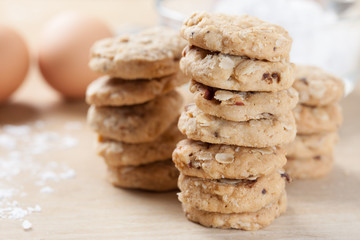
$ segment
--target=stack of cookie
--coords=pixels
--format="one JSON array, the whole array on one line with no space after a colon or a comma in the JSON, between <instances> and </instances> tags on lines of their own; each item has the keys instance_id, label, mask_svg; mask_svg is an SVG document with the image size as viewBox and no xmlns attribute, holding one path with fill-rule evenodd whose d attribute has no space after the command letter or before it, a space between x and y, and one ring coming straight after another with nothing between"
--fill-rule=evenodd
<instances>
[{"instance_id":1,"label":"stack of cookie","mask_svg":"<svg viewBox=\"0 0 360 240\"><path fill-rule=\"evenodd\" d=\"M333 163L333 149L338 137L337 131L342 121L342 116L340 107L337 102L341 99L344 91L344 87L341 80L322 70L316 67L308 66L296 66L295 71L296 80L293 86L299 93L299 103L294 111L297 127L297 135L294 142L287 146L287 152L288 162L286 166L286 171L294 178L304 179L309 178L318 178L327 174L331 171Z\"/></svg>"},{"instance_id":2,"label":"stack of cookie","mask_svg":"<svg viewBox=\"0 0 360 240\"><path fill-rule=\"evenodd\" d=\"M90 67L95 71L106 75L96 80L88 87L86 99L91 106L88 113L88 121L91 128L99 134L97 150L107 163L112 183L116 186L127 188L134 188L155 191L165 191L177 188L177 182L178 172L171 160L171 154L177 143L183 138L176 126L183 100L180 94L173 89L187 82L187 78L179 71L179 61L185 42L176 32L161 28L157 28L144 31L138 34L99 41L93 47L91 53Z\"/></svg>"},{"instance_id":3,"label":"stack of cookie","mask_svg":"<svg viewBox=\"0 0 360 240\"><path fill-rule=\"evenodd\" d=\"M208 227L229 228L248 230L255 230L267 226L286 209L285 178L289 177L282 169L286 162L285 152L279 145L293 141L296 134L296 126L292 111L298 100L297 92L291 88L294 80L293 65L288 61L292 40L285 29L250 16L232 16L200 12L192 15L184 24L181 30L182 35L190 44L184 51L179 65L185 74L193 79L189 89L194 95L196 104L188 105L179 120L179 129L190 139L182 140L173 153L173 160L181 173L178 184L181 191L178 198L182 203L188 219Z\"/></svg>"}]
</instances>

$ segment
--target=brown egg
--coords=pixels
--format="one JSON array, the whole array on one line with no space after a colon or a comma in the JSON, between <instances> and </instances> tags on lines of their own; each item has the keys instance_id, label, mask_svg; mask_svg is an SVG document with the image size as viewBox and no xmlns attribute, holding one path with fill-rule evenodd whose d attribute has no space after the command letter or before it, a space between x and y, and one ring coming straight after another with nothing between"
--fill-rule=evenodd
<instances>
[{"instance_id":1,"label":"brown egg","mask_svg":"<svg viewBox=\"0 0 360 240\"><path fill-rule=\"evenodd\" d=\"M9 27L0 24L0 103L1 103L8 99L11 94L19 87L25 78L29 68L30 57L29 56L29 52L24 40L16 31Z\"/></svg>"},{"instance_id":2,"label":"brown egg","mask_svg":"<svg viewBox=\"0 0 360 240\"><path fill-rule=\"evenodd\" d=\"M99 76L91 71L88 66L90 49L94 42L100 39L114 36L106 24L100 20L92 16L76 12L67 12L57 16L50 21L44 28L40 38L38 63L42 74L48 83L65 97L74 99L79 98L84 98L86 89L89 83Z\"/></svg>"}]
</instances>

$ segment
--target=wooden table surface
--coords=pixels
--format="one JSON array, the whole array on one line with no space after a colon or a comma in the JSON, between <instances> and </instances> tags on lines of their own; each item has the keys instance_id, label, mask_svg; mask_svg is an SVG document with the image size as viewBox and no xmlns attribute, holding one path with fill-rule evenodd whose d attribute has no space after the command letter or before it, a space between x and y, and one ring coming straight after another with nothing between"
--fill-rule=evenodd
<instances>
[{"instance_id":1,"label":"wooden table surface","mask_svg":"<svg viewBox=\"0 0 360 240\"><path fill-rule=\"evenodd\" d=\"M144 239L360 239L360 114L360 87L342 101L344 117L344 123L340 131L341 139L335 151L336 161L333 172L328 176L320 180L296 181L287 186L289 203L287 212L279 218L270 226L260 231L252 232L229 230L208 229L187 221L182 211L175 192L162 193L158 194L138 191L116 189L106 182L106 169L102 159L96 156L94 148L95 134L90 131L85 122L87 107L84 102L65 102L44 83L34 64L25 83L8 104L0 107L0 127L5 124L32 124L41 119L46 124L45 130L55 131L61 134L69 134L80 141L75 147L63 150L54 150L38 156L36 161L43 164L50 160L69 166L77 172L75 178L53 184L54 193L42 195L32 182L22 182L21 185L28 195L19 200L23 204L33 205L38 203L43 210L39 213L34 213L26 217L33 225L33 230L24 231L19 220L0 219L0 239L47 239ZM32 51L36 52L36 37L43 24L52 14L71 7L84 9L102 17L116 28L122 24L151 25L156 24L156 15L151 1L142 0L130 1L88 1L83 8L84 1L23 1L0 1L0 20L13 25L23 32L30 44ZM80 122L81 129L69 131L64 127L68 122ZM136 10L142 18L132 14Z\"/></svg>"}]
</instances>

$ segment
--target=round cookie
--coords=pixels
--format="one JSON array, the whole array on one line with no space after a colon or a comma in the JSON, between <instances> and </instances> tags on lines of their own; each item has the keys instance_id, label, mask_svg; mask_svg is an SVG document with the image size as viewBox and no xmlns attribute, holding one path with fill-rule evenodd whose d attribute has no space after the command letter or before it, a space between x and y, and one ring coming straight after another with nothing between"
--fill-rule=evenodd
<instances>
[{"instance_id":1,"label":"round cookie","mask_svg":"<svg viewBox=\"0 0 360 240\"><path fill-rule=\"evenodd\" d=\"M178 172L171 160L166 161L161 161L143 165L137 166L127 166L115 168L109 167L109 173L108 177L110 182L115 186L125 188L139 189L158 192L163 191L168 191L177 189L177 181L179 173Z\"/></svg>"},{"instance_id":2,"label":"round cookie","mask_svg":"<svg viewBox=\"0 0 360 240\"><path fill-rule=\"evenodd\" d=\"M135 166L143 164L146 164L157 161L168 160L172 155L173 149L175 149L176 145L180 140L184 138L177 128L177 120L170 125L170 126L164 133L153 141L144 143L132 144L105 139L99 136L99 140L97 144L97 151L99 155L103 157L108 165L113 167L130 166Z\"/></svg>"},{"instance_id":3,"label":"round cookie","mask_svg":"<svg viewBox=\"0 0 360 240\"><path fill-rule=\"evenodd\" d=\"M291 112L285 115L278 117L272 117L254 120L239 122L230 121L204 113L193 104L185 106L185 111L181 114L178 125L181 132L191 139L216 144L225 144L259 148L280 145L293 141L296 135L296 127L294 118Z\"/></svg>"},{"instance_id":4,"label":"round cookie","mask_svg":"<svg viewBox=\"0 0 360 240\"><path fill-rule=\"evenodd\" d=\"M90 106L88 113L88 122L91 128L99 134L107 138L128 143L140 143L153 141L158 137L177 119L182 103L182 98L180 94L175 91L170 92L170 93L160 96L149 102L143 104L123 107L102 107Z\"/></svg>"},{"instance_id":5,"label":"round cookie","mask_svg":"<svg viewBox=\"0 0 360 240\"><path fill-rule=\"evenodd\" d=\"M232 179L255 179L270 174L277 169L281 169L286 163L285 151L279 147L259 148L250 148L230 145L210 144L186 139L179 142L173 153L173 160L176 166L184 175L209 179L219 179L223 178Z\"/></svg>"},{"instance_id":6,"label":"round cookie","mask_svg":"<svg viewBox=\"0 0 360 240\"><path fill-rule=\"evenodd\" d=\"M286 210L287 206L287 199L285 191L279 199L265 207L256 212L248 213L250 212L240 213L228 213L228 214L212 212L208 212L197 209L188 205L183 204L183 208L185 212L186 217L191 221L195 222L207 227L212 227L225 229L229 229L231 228L236 229L247 230L251 231L260 229L265 227L269 225L279 216Z\"/></svg>"},{"instance_id":7,"label":"round cookie","mask_svg":"<svg viewBox=\"0 0 360 240\"><path fill-rule=\"evenodd\" d=\"M286 62L271 62L256 60L238 56L234 56L215 52L211 52L195 47L186 47L183 52L183 57L180 61L180 67L185 74L189 77L208 86L229 90L244 91L269 91L274 92L284 90L290 88L294 81L294 64Z\"/></svg>"},{"instance_id":8,"label":"round cookie","mask_svg":"<svg viewBox=\"0 0 360 240\"><path fill-rule=\"evenodd\" d=\"M91 83L87 89L86 96L86 102L89 104L93 104L97 106L117 106L132 105L144 103L169 92L179 86L189 81L179 70L178 73L164 77L155 79L131 81L115 78L108 76L103 76Z\"/></svg>"},{"instance_id":9,"label":"round cookie","mask_svg":"<svg viewBox=\"0 0 360 240\"><path fill-rule=\"evenodd\" d=\"M285 165L285 169L288 174L294 179L312 179L324 177L325 175L329 174L332 169L334 160L332 155L319 155L314 157L308 158L288 158L287 164Z\"/></svg>"},{"instance_id":10,"label":"round cookie","mask_svg":"<svg viewBox=\"0 0 360 240\"><path fill-rule=\"evenodd\" d=\"M343 119L342 118L341 108L339 104L334 104L322 107L308 107L300 104L296 106L296 107L293 111L296 122L297 128L297 134L308 134L321 133L332 132L337 131L341 124Z\"/></svg>"},{"instance_id":11,"label":"round cookie","mask_svg":"<svg viewBox=\"0 0 360 240\"><path fill-rule=\"evenodd\" d=\"M299 93L299 102L306 105L311 106L323 106L327 105L332 104L338 101L342 98L344 91L344 85L342 80L328 73L317 67L311 66L306 66L296 65L295 70L295 75L296 79L293 86Z\"/></svg>"},{"instance_id":12,"label":"round cookie","mask_svg":"<svg viewBox=\"0 0 360 240\"><path fill-rule=\"evenodd\" d=\"M190 85L190 90L194 95L195 102L198 108L200 108L205 113L232 121L247 121L253 119L260 119L272 115L276 116L285 115L293 109L294 109L298 101L298 92L292 88L276 92L238 92L219 89L214 88L203 85L203 84L192 81Z\"/></svg>"},{"instance_id":13,"label":"round cookie","mask_svg":"<svg viewBox=\"0 0 360 240\"><path fill-rule=\"evenodd\" d=\"M89 66L93 71L119 78L126 79L146 79L157 78L173 74L178 70L179 59L181 58L181 53L186 43L178 34L177 32L170 29L157 27L149 29L133 35L127 35L120 37L101 40L95 43L91 50Z\"/></svg>"},{"instance_id":14,"label":"round cookie","mask_svg":"<svg viewBox=\"0 0 360 240\"><path fill-rule=\"evenodd\" d=\"M274 61L289 60L289 53L291 48L292 40L290 36L286 30L280 26L263 21L255 17L245 15L241 16L218 14L210 14L204 11L194 13L186 20L181 29L181 35L192 45L212 51L221 52L227 54L242 56L263 60Z\"/></svg>"},{"instance_id":15,"label":"round cookie","mask_svg":"<svg viewBox=\"0 0 360 240\"><path fill-rule=\"evenodd\" d=\"M259 178L255 180L247 180L223 179L211 180L186 176L181 173L178 182L178 186L181 191L179 194L179 200L183 203L204 211L210 212L229 213L255 212L278 199L284 190L285 186L285 180L281 177L280 172L276 171L268 175Z\"/></svg>"},{"instance_id":16,"label":"round cookie","mask_svg":"<svg viewBox=\"0 0 360 240\"><path fill-rule=\"evenodd\" d=\"M287 157L296 158L309 158L320 155L329 154L332 152L335 145L338 140L338 135L335 131L330 133L326 133L306 135L297 135L294 141L284 147L287 153Z\"/></svg>"}]
</instances>

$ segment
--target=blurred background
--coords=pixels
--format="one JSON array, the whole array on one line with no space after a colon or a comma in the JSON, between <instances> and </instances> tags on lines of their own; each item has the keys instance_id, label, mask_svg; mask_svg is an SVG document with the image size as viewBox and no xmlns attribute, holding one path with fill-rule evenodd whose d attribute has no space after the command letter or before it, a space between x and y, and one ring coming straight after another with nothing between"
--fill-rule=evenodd
<instances>
[{"instance_id":1,"label":"blurred background","mask_svg":"<svg viewBox=\"0 0 360 240\"><path fill-rule=\"evenodd\" d=\"M0 0L0 23L16 31L23 39L27 46L30 58L30 68L25 80L11 97L19 100L44 102L55 101L63 95L71 99L82 98L84 86L95 76L87 72L87 59L75 56L86 54L92 42L98 39L127 32L133 32L145 27L161 24L177 29L181 26L183 19L194 11L201 10L234 14L246 14L253 15L283 26L289 31L294 40L291 56L291 60L296 63L317 65L344 79L347 93L351 92L360 75L360 12L359 1L353 0L216 0L95 0L88 1L80 0L65 1L44 0ZM62 61L71 63L67 58L72 60L73 70L67 70ZM4 77L0 78L0 84L4 89ZM70 10L76 16L65 16ZM4 56L3 50L3 57L6 62L9 57ZM7 45L3 43L2 48ZM38 67L40 65L41 74ZM77 71L82 68L82 72Z\"/></svg>"}]
</instances>

